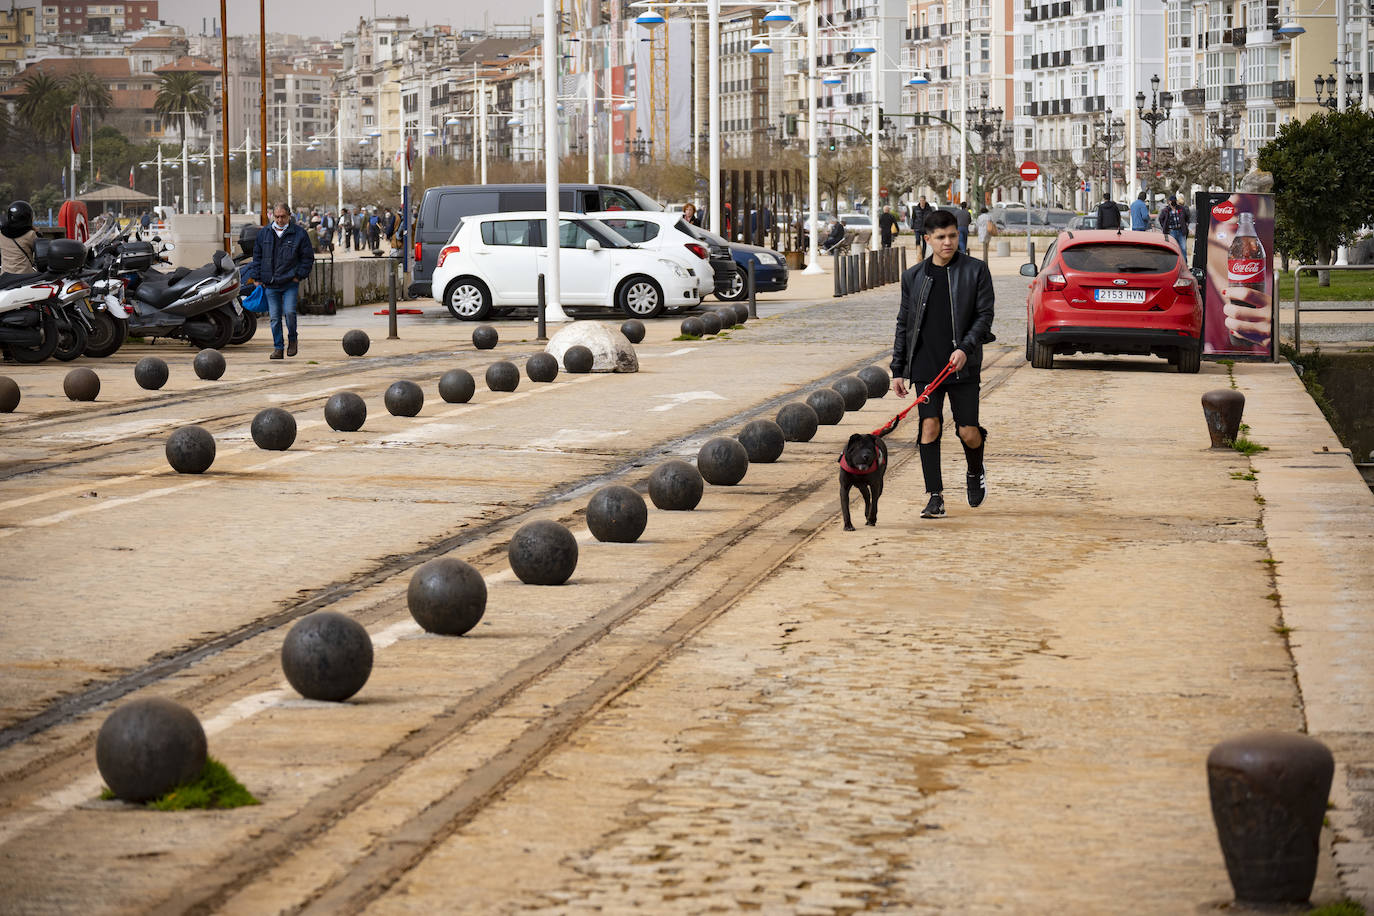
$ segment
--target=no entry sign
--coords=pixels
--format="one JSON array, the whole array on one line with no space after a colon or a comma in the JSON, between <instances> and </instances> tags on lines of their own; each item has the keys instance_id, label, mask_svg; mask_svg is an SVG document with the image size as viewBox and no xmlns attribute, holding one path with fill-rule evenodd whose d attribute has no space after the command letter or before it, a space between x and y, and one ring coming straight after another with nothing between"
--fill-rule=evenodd
<instances>
[{"instance_id":1,"label":"no entry sign","mask_svg":"<svg viewBox=\"0 0 1374 916\"><path fill-rule=\"evenodd\" d=\"M1040 176L1040 170L1038 164L1033 161L1028 160L1020 164L1019 169L1019 173L1023 182L1036 182Z\"/></svg>"}]
</instances>

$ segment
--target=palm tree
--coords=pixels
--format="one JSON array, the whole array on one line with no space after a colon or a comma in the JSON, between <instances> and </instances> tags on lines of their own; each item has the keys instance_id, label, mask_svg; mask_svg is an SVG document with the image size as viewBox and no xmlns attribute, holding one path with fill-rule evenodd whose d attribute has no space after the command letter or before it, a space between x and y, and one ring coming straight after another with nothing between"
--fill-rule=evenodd
<instances>
[{"instance_id":1,"label":"palm tree","mask_svg":"<svg viewBox=\"0 0 1374 916\"><path fill-rule=\"evenodd\" d=\"M213 106L204 84L203 75L192 72L174 72L160 76L161 82L153 108L164 125L172 122L175 115L181 115L181 136L184 144L188 130L188 121L199 126L203 125Z\"/></svg>"},{"instance_id":2,"label":"palm tree","mask_svg":"<svg viewBox=\"0 0 1374 916\"><path fill-rule=\"evenodd\" d=\"M69 128L70 108L74 98L58 81L43 73L34 73L26 77L22 84L22 93L15 108L20 119L36 139L44 143L59 141Z\"/></svg>"},{"instance_id":3,"label":"palm tree","mask_svg":"<svg viewBox=\"0 0 1374 916\"><path fill-rule=\"evenodd\" d=\"M94 142L96 125L108 112L112 106L112 97L109 89L105 83L90 70L80 69L69 75L63 82L63 87L73 98L76 104L86 112L87 122L85 126L89 136L91 180L95 179Z\"/></svg>"}]
</instances>

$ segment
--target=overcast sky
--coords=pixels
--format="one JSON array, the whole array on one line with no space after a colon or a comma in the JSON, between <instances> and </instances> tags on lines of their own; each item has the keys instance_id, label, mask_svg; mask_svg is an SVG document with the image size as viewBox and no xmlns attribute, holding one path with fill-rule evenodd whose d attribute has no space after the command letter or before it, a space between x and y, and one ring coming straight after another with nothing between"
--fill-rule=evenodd
<instances>
[{"instance_id":1,"label":"overcast sky","mask_svg":"<svg viewBox=\"0 0 1374 916\"><path fill-rule=\"evenodd\" d=\"M446 24L462 29L487 25L524 23L543 11L540 0L411 0L266 0L267 30L333 39L356 26L359 19L374 16L408 15L413 25ZM160 0L159 10L163 19L185 27L188 33L200 33L203 19L219 19L220 0ZM228 4L230 34L257 34L259 3L231 0Z\"/></svg>"}]
</instances>

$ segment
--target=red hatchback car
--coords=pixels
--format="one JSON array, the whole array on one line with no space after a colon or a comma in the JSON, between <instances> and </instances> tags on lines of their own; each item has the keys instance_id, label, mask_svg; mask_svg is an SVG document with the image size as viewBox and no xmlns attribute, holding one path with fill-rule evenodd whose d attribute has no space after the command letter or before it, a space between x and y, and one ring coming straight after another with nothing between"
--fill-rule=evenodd
<instances>
[{"instance_id":1,"label":"red hatchback car","mask_svg":"<svg viewBox=\"0 0 1374 916\"><path fill-rule=\"evenodd\" d=\"M1089 353L1157 355L1177 366L1179 372L1196 373L1200 366L1203 309L1198 285L1175 241L1160 234L1136 231L1093 230L1061 232L1046 253L1039 270L1032 264L1022 265L1021 275L1034 278L1027 301L1027 357L1035 368L1053 368L1055 354Z\"/></svg>"}]
</instances>

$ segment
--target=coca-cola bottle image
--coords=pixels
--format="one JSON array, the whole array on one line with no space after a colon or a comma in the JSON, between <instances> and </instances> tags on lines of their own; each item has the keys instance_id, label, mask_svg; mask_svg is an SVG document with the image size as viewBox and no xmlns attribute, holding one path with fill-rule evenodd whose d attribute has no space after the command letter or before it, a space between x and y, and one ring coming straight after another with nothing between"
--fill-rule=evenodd
<instances>
[{"instance_id":1,"label":"coca-cola bottle image","mask_svg":"<svg viewBox=\"0 0 1374 916\"><path fill-rule=\"evenodd\" d=\"M1227 270L1228 286L1237 294L1251 289L1263 292L1267 290L1267 273L1265 263L1265 253L1256 231L1253 213L1243 212L1237 214L1238 226L1228 249ZM1231 344L1239 346L1253 346L1266 344L1268 335L1255 331L1232 331ZM1255 302L1231 294L1230 299L1235 305L1248 308L1255 308Z\"/></svg>"}]
</instances>

